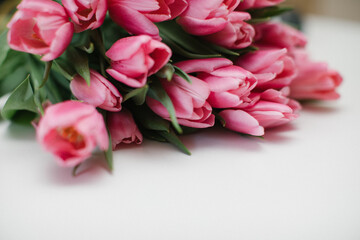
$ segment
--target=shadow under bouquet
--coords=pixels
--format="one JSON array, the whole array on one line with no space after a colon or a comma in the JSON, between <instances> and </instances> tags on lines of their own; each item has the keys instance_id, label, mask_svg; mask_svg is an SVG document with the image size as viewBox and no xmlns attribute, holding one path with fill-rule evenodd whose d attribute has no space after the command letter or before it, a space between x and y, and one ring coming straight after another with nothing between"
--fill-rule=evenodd
<instances>
[{"instance_id":1,"label":"shadow under bouquet","mask_svg":"<svg viewBox=\"0 0 360 240\"><path fill-rule=\"evenodd\" d=\"M342 80L339 73L329 68L326 63L312 61L306 52L306 38L299 30L279 20L279 16L292 9L283 7L280 0L140 0L136 1L114 0L21 0L0 39L0 96L8 94L8 99L1 112L4 119L32 123L36 129L37 140L45 150L53 154L60 166L76 168L96 151L104 151L109 168L113 167L112 152L122 144L142 144L143 137L164 142L169 142L187 154L191 154L180 140L179 135L196 130L212 127L216 124L233 131L252 136L263 136L266 129L286 124L297 118L301 105L298 100L331 100L340 97L336 91Z\"/></svg>"}]
</instances>

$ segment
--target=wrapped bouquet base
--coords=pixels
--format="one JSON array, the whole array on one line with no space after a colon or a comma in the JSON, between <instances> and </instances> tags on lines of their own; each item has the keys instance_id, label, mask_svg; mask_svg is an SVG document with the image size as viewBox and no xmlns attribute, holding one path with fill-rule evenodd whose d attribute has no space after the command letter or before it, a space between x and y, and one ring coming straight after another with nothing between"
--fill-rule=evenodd
<instances>
[{"instance_id":1,"label":"wrapped bouquet base","mask_svg":"<svg viewBox=\"0 0 360 240\"><path fill-rule=\"evenodd\" d=\"M267 129L287 124L298 117L302 100L331 100L340 97L336 91L342 80L339 73L329 68L326 63L311 61L305 49L307 39L301 32L286 24L271 19L289 10L278 5L282 1L244 0L223 1L179 0L168 1L152 0L148 1L94 0L90 1L70 0L57 1L47 0L22 0L0 39L0 78L1 94L11 93L2 111L3 118L14 121L27 119L33 123L37 133L37 139L44 149L53 154L60 166L76 168L96 151L104 151L109 168L112 169L112 152L122 144L141 144L144 137L159 141L170 142L186 154L191 154L177 136L187 132L212 127L216 124L233 131L252 136L263 136Z\"/></svg>"}]
</instances>

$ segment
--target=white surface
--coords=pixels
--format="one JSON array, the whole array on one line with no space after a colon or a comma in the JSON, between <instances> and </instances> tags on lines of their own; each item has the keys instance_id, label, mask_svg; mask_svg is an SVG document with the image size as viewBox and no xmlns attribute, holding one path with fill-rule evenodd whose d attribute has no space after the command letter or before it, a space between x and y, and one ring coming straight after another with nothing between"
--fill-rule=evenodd
<instances>
[{"instance_id":1,"label":"white surface","mask_svg":"<svg viewBox=\"0 0 360 240\"><path fill-rule=\"evenodd\" d=\"M359 140L360 106L360 81L359 77L360 61L360 24L312 17L308 22L309 47L315 59L328 61L332 67L342 71L345 81L340 90L343 98L339 101L305 108L301 117L291 125L268 132L264 140L252 138L244 138L227 131L211 130L182 138L193 154L190 158L175 150L169 145L148 141L143 146L125 148L115 153L115 172L111 175L101 166L89 160L90 170L84 165L80 170L81 174L77 178L70 177L70 169L59 168L48 154L44 153L34 139L34 131L28 128L0 123L0 240L53 240L74 239L174 240L241 240L360 240L360 147Z\"/></svg>"}]
</instances>

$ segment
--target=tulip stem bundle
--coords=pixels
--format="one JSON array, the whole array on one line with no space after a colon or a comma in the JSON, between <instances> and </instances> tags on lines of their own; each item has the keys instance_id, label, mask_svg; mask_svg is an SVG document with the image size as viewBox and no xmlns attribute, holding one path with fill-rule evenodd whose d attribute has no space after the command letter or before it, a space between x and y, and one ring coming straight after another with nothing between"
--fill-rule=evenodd
<instances>
[{"instance_id":1,"label":"tulip stem bundle","mask_svg":"<svg viewBox=\"0 0 360 240\"><path fill-rule=\"evenodd\" d=\"M123 144L141 144L144 137L163 142L169 142L187 155L191 153L180 140L179 135L205 128L213 127L216 123L225 128L242 134L260 137L264 135L266 129L286 124L297 118L301 106L298 100L329 100L338 98L337 88L342 82L341 76L324 63L311 61L305 50L307 39L302 33L286 24L270 20L290 9L277 5L283 0L213 0L157 0L141 1L97 0L84 1L76 0L22 0L0 38L0 96L10 93L7 101L1 112L3 117L11 121L31 122L35 126L37 139L46 151L52 153L60 166L73 167L74 176L80 165L97 149L104 152L109 169L113 169L112 151L117 149Z\"/></svg>"}]
</instances>

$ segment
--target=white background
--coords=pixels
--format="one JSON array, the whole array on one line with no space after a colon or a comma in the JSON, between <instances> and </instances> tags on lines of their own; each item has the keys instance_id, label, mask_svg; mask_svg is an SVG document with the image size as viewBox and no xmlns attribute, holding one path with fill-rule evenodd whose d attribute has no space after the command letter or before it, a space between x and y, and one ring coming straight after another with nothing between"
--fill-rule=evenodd
<instances>
[{"instance_id":1,"label":"white background","mask_svg":"<svg viewBox=\"0 0 360 240\"><path fill-rule=\"evenodd\" d=\"M42 151L34 138L33 129L0 122L0 240L49 240L79 239L96 240L100 239L149 240L201 240L271 240L360 240L360 234L360 74L360 24L323 18L309 17L305 28L310 40L309 48L314 59L328 61L332 67L341 71L346 81L340 89L342 97L339 101L305 107L300 118L291 125L268 131L264 139L245 138L225 130L209 130L182 138L193 154L190 158L169 145L148 141L141 146L126 147L115 153L115 169L112 175L107 172L102 161L96 157L80 168L80 175L75 178L71 177L71 170L58 167L50 155Z\"/></svg>"}]
</instances>

